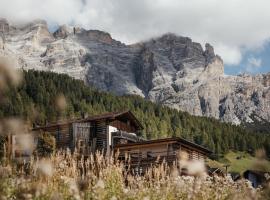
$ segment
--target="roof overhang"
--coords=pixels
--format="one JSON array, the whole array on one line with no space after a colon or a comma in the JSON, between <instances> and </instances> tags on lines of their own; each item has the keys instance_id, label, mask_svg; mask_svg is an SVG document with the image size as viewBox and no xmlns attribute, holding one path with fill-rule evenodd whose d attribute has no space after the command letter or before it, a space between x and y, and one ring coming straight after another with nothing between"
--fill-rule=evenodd
<instances>
[{"instance_id":1,"label":"roof overhang","mask_svg":"<svg viewBox=\"0 0 270 200\"><path fill-rule=\"evenodd\" d=\"M125 117L132 121L132 122L134 125L138 130L142 130L143 128L142 124L140 122L131 111L127 110L129 111L116 112L112 112L98 115L96 115L83 119L76 119L72 120L62 121L55 123L50 124L43 126L33 128L32 131L46 130L53 129L53 130L58 128L61 127L67 126L73 123L77 123L88 122L104 120L108 121L112 121L118 118Z\"/></svg>"},{"instance_id":2,"label":"roof overhang","mask_svg":"<svg viewBox=\"0 0 270 200\"><path fill-rule=\"evenodd\" d=\"M202 146L184 139L179 137L175 137L173 138L169 138L150 140L140 142L123 144L119 144L115 145L114 149L123 149L132 148L149 146L153 146L165 144L179 143L187 147L192 147L208 155L212 153L210 150Z\"/></svg>"}]
</instances>

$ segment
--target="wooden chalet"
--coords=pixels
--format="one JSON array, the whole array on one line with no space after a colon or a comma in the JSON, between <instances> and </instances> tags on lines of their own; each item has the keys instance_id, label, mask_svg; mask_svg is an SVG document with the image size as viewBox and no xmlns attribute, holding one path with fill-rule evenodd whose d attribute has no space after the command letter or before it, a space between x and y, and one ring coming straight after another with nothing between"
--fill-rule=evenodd
<instances>
[{"instance_id":1,"label":"wooden chalet","mask_svg":"<svg viewBox=\"0 0 270 200\"><path fill-rule=\"evenodd\" d=\"M179 152L186 152L189 160L200 160L204 161L208 156L211 152L211 151L199 145L184 139L176 137L177 138L169 138L144 141L134 143L120 144L116 144L113 149L120 152L119 157L122 160L130 159L129 164L131 168L135 169L136 173L144 173L146 168L152 165L160 164L165 161L169 165L176 164L176 162L179 158Z\"/></svg>"},{"instance_id":2,"label":"wooden chalet","mask_svg":"<svg viewBox=\"0 0 270 200\"><path fill-rule=\"evenodd\" d=\"M69 148L72 152L76 148L79 153L87 155L87 154L95 152L97 150L103 151L109 153L114 145L120 143L128 143L137 142L140 140L137 136L138 132L143 129L141 124L133 114L129 111L122 112L113 112L75 120L53 124L41 127L37 127L32 130L35 132L46 132L51 134L55 137L56 141L57 148L61 148L64 149Z\"/></svg>"},{"instance_id":3,"label":"wooden chalet","mask_svg":"<svg viewBox=\"0 0 270 200\"><path fill-rule=\"evenodd\" d=\"M143 129L143 127L137 118L129 111L125 111L121 112L113 112L89 117L81 119L72 120L33 128L35 135L46 132L54 136L56 140L56 147L59 149L70 149L72 152L76 149L79 154L88 155L97 151L98 150L108 154L119 151L119 158L124 160L127 155L130 159L130 163L131 167L138 170L142 170L153 164L160 163L165 160L170 165L178 159L177 156L179 151L185 151L188 155L190 159L196 159L203 160L212 152L207 149L199 145L181 138L170 138L151 140L146 141L138 137L138 133Z\"/></svg>"}]
</instances>

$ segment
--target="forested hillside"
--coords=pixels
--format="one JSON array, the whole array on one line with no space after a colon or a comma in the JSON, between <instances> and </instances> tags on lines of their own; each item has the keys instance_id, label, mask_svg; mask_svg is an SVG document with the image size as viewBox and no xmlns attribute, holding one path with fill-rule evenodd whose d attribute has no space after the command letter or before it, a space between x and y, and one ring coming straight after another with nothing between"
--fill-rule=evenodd
<instances>
[{"instance_id":1,"label":"forested hillside","mask_svg":"<svg viewBox=\"0 0 270 200\"><path fill-rule=\"evenodd\" d=\"M137 96L116 96L108 93L100 92L93 88L87 86L81 81L73 79L66 75L62 75L49 72L30 71L24 73L24 80L20 87L14 88L7 92L5 101L2 101L0 109L0 117L19 116L23 118L29 122L41 125L47 122L54 122L60 119L67 118L67 119L80 117L86 113L90 115L113 111L131 110L142 123L145 128L142 132L142 136L146 138L160 138L165 137L180 136L205 146L214 151L216 155L220 155L226 152L230 149L245 151L251 151L263 147L270 153L270 133L265 132L256 133L255 130L252 132L242 127L220 122L211 118L191 116L187 113L159 105L153 103ZM55 106L55 99L60 95L65 95L67 104L63 113Z\"/></svg>"}]
</instances>

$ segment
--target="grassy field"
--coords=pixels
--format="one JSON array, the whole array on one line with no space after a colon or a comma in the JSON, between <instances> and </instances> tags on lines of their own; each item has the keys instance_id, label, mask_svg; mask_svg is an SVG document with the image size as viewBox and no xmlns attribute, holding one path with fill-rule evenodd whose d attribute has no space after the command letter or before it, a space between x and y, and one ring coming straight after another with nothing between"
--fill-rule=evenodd
<instances>
[{"instance_id":1,"label":"grassy field","mask_svg":"<svg viewBox=\"0 0 270 200\"><path fill-rule=\"evenodd\" d=\"M232 151L230 151L222 158L217 161L211 160L208 161L208 164L212 167L218 167L224 169L226 168L223 166L227 165L229 166L228 169L229 172L236 172L241 174L245 171L249 169L253 169L251 170L257 169L258 171L258 168L262 170L269 171L270 171L270 161L262 160L259 159L254 156L250 155L250 154L245 152L241 152L237 151L238 152ZM260 168L260 166L263 166L263 168Z\"/></svg>"}]
</instances>

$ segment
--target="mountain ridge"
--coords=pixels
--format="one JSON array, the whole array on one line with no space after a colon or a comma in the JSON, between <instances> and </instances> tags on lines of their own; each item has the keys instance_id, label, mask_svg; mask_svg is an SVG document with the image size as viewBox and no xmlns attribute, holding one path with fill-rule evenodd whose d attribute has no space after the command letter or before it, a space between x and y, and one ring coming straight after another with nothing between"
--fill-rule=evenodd
<instances>
[{"instance_id":1,"label":"mountain ridge","mask_svg":"<svg viewBox=\"0 0 270 200\"><path fill-rule=\"evenodd\" d=\"M141 42L130 45L125 44L113 39L109 33L97 30L86 30L80 27L60 26L53 34L49 31L46 21L38 20L18 26L9 24L7 20L0 19L0 55L11 57L18 62L18 67L25 69L34 69L67 74L75 78L83 80L88 84L104 91L112 92L118 95L131 94L139 95L154 102L184 111L194 115L211 117L236 124L255 122L251 116L255 115L264 120L270 121L270 74L228 76L224 74L224 66L221 57L215 54L214 48L206 42L204 50L199 43L193 42L189 37L183 37L170 33Z\"/></svg>"}]
</instances>

